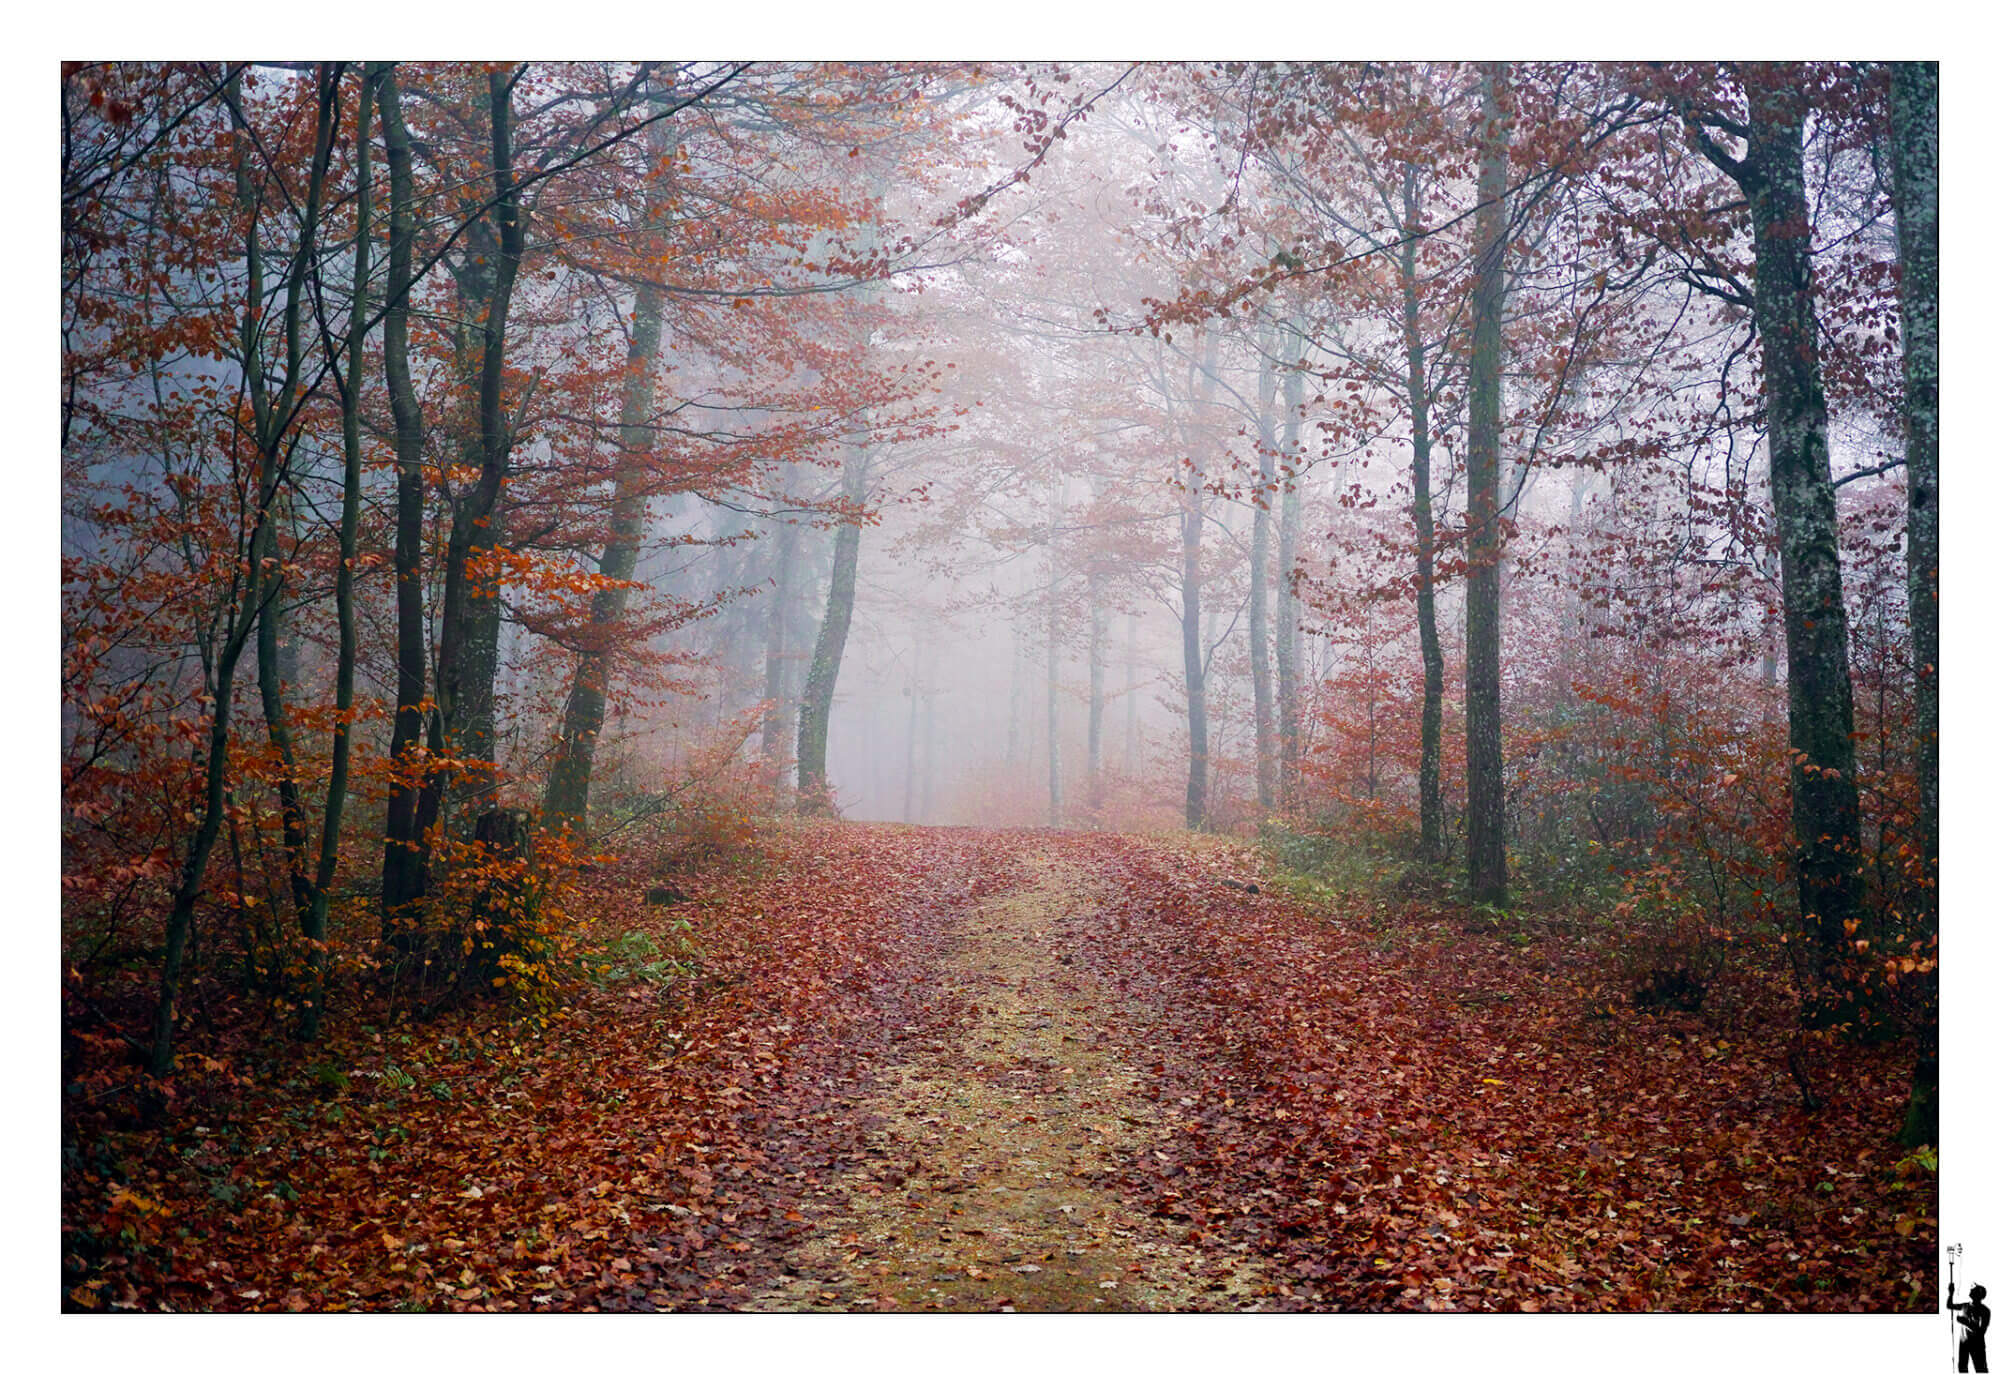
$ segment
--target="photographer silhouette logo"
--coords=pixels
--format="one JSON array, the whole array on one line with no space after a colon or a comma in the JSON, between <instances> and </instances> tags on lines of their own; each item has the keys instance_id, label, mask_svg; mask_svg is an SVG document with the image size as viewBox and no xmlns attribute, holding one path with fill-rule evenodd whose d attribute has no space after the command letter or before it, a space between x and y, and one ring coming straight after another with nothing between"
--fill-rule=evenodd
<instances>
[{"instance_id":1,"label":"photographer silhouette logo","mask_svg":"<svg viewBox=\"0 0 2000 1375\"><path fill-rule=\"evenodd\" d=\"M1968 1301L1956 1302L1955 1267L1964 1250L1962 1243L1947 1248L1948 1276L1946 1311L1953 1321L1956 1350L1957 1371L1988 1371L1985 1340L1992 1313L1984 1301L1987 1291L1983 1285L1971 1285Z\"/></svg>"}]
</instances>

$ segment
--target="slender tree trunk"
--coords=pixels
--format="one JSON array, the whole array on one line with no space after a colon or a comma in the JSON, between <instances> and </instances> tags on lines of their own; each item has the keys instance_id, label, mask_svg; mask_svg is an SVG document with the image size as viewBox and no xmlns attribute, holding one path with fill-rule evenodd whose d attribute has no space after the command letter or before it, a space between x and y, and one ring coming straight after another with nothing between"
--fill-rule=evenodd
<instances>
[{"instance_id":1,"label":"slender tree trunk","mask_svg":"<svg viewBox=\"0 0 2000 1375\"><path fill-rule=\"evenodd\" d=\"M1202 634L1202 578L1201 555L1205 499L1205 470L1192 427L1184 424L1180 429L1189 449L1189 468L1180 518L1183 652L1189 738L1189 765L1185 804L1185 822L1189 829L1203 829L1208 816L1209 750L1205 674L1206 665ZM1207 342L1207 377L1199 391L1202 417L1206 419L1206 403L1212 394L1216 337L1212 332Z\"/></svg>"},{"instance_id":2,"label":"slender tree trunk","mask_svg":"<svg viewBox=\"0 0 2000 1375\"><path fill-rule=\"evenodd\" d=\"M1104 690L1108 613L1103 594L1103 572L1093 564L1088 576L1088 590L1090 622L1088 655L1089 695L1087 738L1087 804L1091 815L1090 824L1095 825L1097 813L1102 801Z\"/></svg>"},{"instance_id":3,"label":"slender tree trunk","mask_svg":"<svg viewBox=\"0 0 2000 1375\"><path fill-rule=\"evenodd\" d=\"M1911 655L1915 678L1918 790L1917 849L1921 864L1917 905L1920 931L1934 938L1937 918L1939 721L1938 710L1939 595L1938 450L1938 66L1934 63L1898 63L1891 66L1892 140L1901 297L1908 504L1907 551ZM1908 1146L1937 1142L1939 1113L1936 1004L1931 999L1901 1139Z\"/></svg>"},{"instance_id":4,"label":"slender tree trunk","mask_svg":"<svg viewBox=\"0 0 2000 1375\"><path fill-rule=\"evenodd\" d=\"M935 756L935 705L938 689L934 686L924 694L923 709L922 774L921 790L918 807L918 821L923 824L933 824L933 791Z\"/></svg>"},{"instance_id":5,"label":"slender tree trunk","mask_svg":"<svg viewBox=\"0 0 2000 1375\"><path fill-rule=\"evenodd\" d=\"M837 530L827 603L801 701L798 743L799 810L808 814L829 814L833 811L828 789L826 760L829 728L835 690L853 610L861 528L858 510ZM870 453L858 449L848 457L843 476L843 494L852 506L859 508L866 494Z\"/></svg>"},{"instance_id":6,"label":"slender tree trunk","mask_svg":"<svg viewBox=\"0 0 2000 1375\"><path fill-rule=\"evenodd\" d=\"M256 561L247 559L239 599L232 613L233 623L222 645L211 690L213 708L208 731L202 814L181 868L167 922L160 988L147 1067L155 1078L165 1077L173 1068L173 1037L183 964L192 927L193 909L202 889L206 867L226 810L227 759L235 672L256 618L255 607L262 588ZM259 523L269 518L268 507L258 510Z\"/></svg>"},{"instance_id":7,"label":"slender tree trunk","mask_svg":"<svg viewBox=\"0 0 2000 1375\"><path fill-rule=\"evenodd\" d=\"M1023 713L1024 680L1023 671L1023 637L1020 626L1017 622L1012 629L1012 657L1010 679L1009 712L1006 753L1006 761L1010 770L1020 763L1020 738Z\"/></svg>"},{"instance_id":8,"label":"slender tree trunk","mask_svg":"<svg viewBox=\"0 0 2000 1375\"><path fill-rule=\"evenodd\" d=\"M1416 236L1420 229L1417 168L1405 167L1403 190L1404 227L1399 263L1406 365L1406 388L1412 428L1412 509L1416 547L1416 609L1423 674L1419 774L1420 828L1418 859L1434 864L1444 857L1441 764L1443 658L1436 617L1435 538L1431 492L1431 443L1428 381L1417 290Z\"/></svg>"},{"instance_id":9,"label":"slender tree trunk","mask_svg":"<svg viewBox=\"0 0 2000 1375\"><path fill-rule=\"evenodd\" d=\"M1125 654L1125 722L1123 760L1123 772L1128 780L1136 776L1138 761L1138 633L1139 618L1136 613L1128 615Z\"/></svg>"},{"instance_id":10,"label":"slender tree trunk","mask_svg":"<svg viewBox=\"0 0 2000 1375\"><path fill-rule=\"evenodd\" d=\"M1060 563L1058 551L1063 517L1062 476L1056 475L1050 480L1051 521L1047 545L1049 553L1049 577L1047 597L1046 681L1049 826L1060 827L1063 819L1060 736Z\"/></svg>"},{"instance_id":11,"label":"slender tree trunk","mask_svg":"<svg viewBox=\"0 0 2000 1375\"><path fill-rule=\"evenodd\" d=\"M350 767L354 681L358 643L353 596L354 565L357 554L363 458L360 430L360 403L367 319L372 221L372 133L374 91L379 78L379 64L369 64L361 80L355 119L355 242L345 370L334 378L340 389L344 463L335 596L338 631L335 706L329 777L322 816L320 847L306 926L309 989L300 1031L305 1040L317 1039L324 1010L328 893L336 874Z\"/></svg>"},{"instance_id":12,"label":"slender tree trunk","mask_svg":"<svg viewBox=\"0 0 2000 1375\"><path fill-rule=\"evenodd\" d=\"M913 646L910 677L905 693L908 701L903 811L903 822L910 823L915 820L916 776L919 718L922 693L921 674L917 648Z\"/></svg>"},{"instance_id":13,"label":"slender tree trunk","mask_svg":"<svg viewBox=\"0 0 2000 1375\"><path fill-rule=\"evenodd\" d=\"M764 697L771 705L763 723L760 745L774 800L781 790L785 754L795 735L796 726L788 659L788 628L793 600L799 526L788 519L780 527L776 538L770 600L767 618L764 675Z\"/></svg>"},{"instance_id":14,"label":"slender tree trunk","mask_svg":"<svg viewBox=\"0 0 2000 1375\"><path fill-rule=\"evenodd\" d=\"M1190 829L1199 829L1205 822L1207 810L1208 736L1201 631L1201 602L1202 586L1200 561L1202 509L1202 494L1198 484L1191 484L1181 511L1182 634L1189 738L1189 770L1185 803L1185 822Z\"/></svg>"},{"instance_id":15,"label":"slender tree trunk","mask_svg":"<svg viewBox=\"0 0 2000 1375\"><path fill-rule=\"evenodd\" d=\"M380 83L385 154L390 178L390 227L384 320L384 374L394 423L397 470L395 566L397 617L397 695L390 750L392 781L386 817L382 901L385 940L394 937L393 923L414 911L427 888L428 842L420 805L424 792L422 741L427 723L426 686L428 663L422 564L425 485L423 466L424 420L408 365L408 336L414 228L414 200L411 141L402 116L396 71L391 65L383 70Z\"/></svg>"},{"instance_id":16,"label":"slender tree trunk","mask_svg":"<svg viewBox=\"0 0 2000 1375\"><path fill-rule=\"evenodd\" d=\"M1481 78L1482 124L1476 229L1479 257L1474 288L1468 407L1467 478L1470 523L1466 607L1467 822L1468 896L1474 902L1500 905L1506 902L1507 878L1504 830L1505 796L1500 707L1500 563L1502 536L1499 500L1502 337L1506 211L1505 204L1507 147L1500 88L1506 77L1505 64L1485 64Z\"/></svg>"},{"instance_id":17,"label":"slender tree trunk","mask_svg":"<svg viewBox=\"0 0 2000 1375\"><path fill-rule=\"evenodd\" d=\"M1278 598L1275 664L1279 745L1279 801L1288 813L1301 804L1299 784L1300 728L1299 604L1294 583L1302 521L1300 428L1304 381L1304 342L1293 332L1298 347L1296 357L1283 376L1281 392L1285 409L1280 443L1284 456L1284 479L1278 530L1276 582Z\"/></svg>"},{"instance_id":18,"label":"slender tree trunk","mask_svg":"<svg viewBox=\"0 0 2000 1375\"><path fill-rule=\"evenodd\" d=\"M210 689L213 705L208 734L202 814L184 860L167 919L160 988L147 1067L154 1077L164 1077L173 1070L173 1040L183 966L193 927L193 913L227 804L227 764L235 671L252 634L264 630L263 613L273 593L263 571L273 540L274 508L287 476L288 441L295 416L304 364L300 328L304 279L317 250L318 215L331 146L334 88L322 70L313 161L304 216L288 279L282 327L287 348L287 372L275 397L265 389L259 335L263 317L262 259L258 241L259 204L248 197L248 285L242 338L246 389L252 402L256 458L250 480L255 494L238 599L233 601ZM231 78L224 97L241 126L240 79ZM296 880L304 837L294 849L289 828L287 850ZM238 193L249 192L247 164L238 162ZM299 914L309 920L309 906Z\"/></svg>"},{"instance_id":19,"label":"slender tree trunk","mask_svg":"<svg viewBox=\"0 0 2000 1375\"><path fill-rule=\"evenodd\" d=\"M495 739L494 682L496 678L500 583L492 556L499 546L498 505L508 472L513 438L504 407L503 388L508 319L524 246L519 196L512 169L511 77L507 72L489 71L487 99L492 141L493 203L489 213L498 253L478 335L480 347L476 419L480 473L472 488L456 499L446 559L439 648L437 696L444 743L459 758L485 767L468 789L474 798L490 795L494 787ZM425 810L441 809L445 776L439 772L428 781Z\"/></svg>"},{"instance_id":20,"label":"slender tree trunk","mask_svg":"<svg viewBox=\"0 0 2000 1375\"><path fill-rule=\"evenodd\" d=\"M623 386L610 531L598 571L603 578L629 584L636 570L647 509L647 474L651 451L655 376L661 343L665 292L649 280L638 287ZM544 824L551 829L569 827L587 833L588 797L596 743L605 719L613 641L629 603L629 586L606 586L593 593L588 629L560 727L544 803ZM648 194L648 217L658 209L655 195Z\"/></svg>"},{"instance_id":21,"label":"slender tree trunk","mask_svg":"<svg viewBox=\"0 0 2000 1375\"><path fill-rule=\"evenodd\" d=\"M1277 802L1277 760L1269 645L1267 580L1271 549L1271 504L1276 486L1275 373L1270 355L1276 343L1267 330L1259 338L1263 357L1258 384L1258 446L1259 486L1254 502L1249 578L1248 630L1253 692L1257 796L1260 807L1269 812Z\"/></svg>"},{"instance_id":22,"label":"slender tree trunk","mask_svg":"<svg viewBox=\"0 0 2000 1375\"><path fill-rule=\"evenodd\" d=\"M263 203L250 169L250 140L236 83L231 83L228 103L237 125L235 179L239 204L247 218L246 255L249 300L259 308L245 313L240 340L246 390L251 398L259 461L279 511L289 506L279 474L288 474L291 456L286 443L292 428L292 404L304 366L302 311L305 280L317 247L317 226L338 103L337 73L328 64L317 68L318 98L315 143L301 234L285 284L285 304L279 327L285 347L285 374L275 403L267 391L262 356L263 251L260 241ZM257 625L258 684L268 737L279 758L278 788L285 862L296 919L302 932L311 925L313 900L307 836L297 754L284 693L283 666L288 642L286 581L277 540L280 520L260 521L250 555L264 570Z\"/></svg>"},{"instance_id":23,"label":"slender tree trunk","mask_svg":"<svg viewBox=\"0 0 2000 1375\"><path fill-rule=\"evenodd\" d=\"M261 547L253 548L252 557L267 566L263 604L256 635L257 680L268 738L279 759L278 789L282 838L290 893L301 932L311 925L313 901L311 877L307 869L308 843L296 750L281 678L279 641L284 622L285 590L281 559L276 548L277 519L260 528Z\"/></svg>"}]
</instances>

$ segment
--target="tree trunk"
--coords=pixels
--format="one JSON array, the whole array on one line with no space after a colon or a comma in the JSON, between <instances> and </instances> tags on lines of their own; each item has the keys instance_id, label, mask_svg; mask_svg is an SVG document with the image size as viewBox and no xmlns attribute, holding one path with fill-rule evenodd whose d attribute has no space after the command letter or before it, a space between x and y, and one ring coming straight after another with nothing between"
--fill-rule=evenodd
<instances>
[{"instance_id":1,"label":"tree trunk","mask_svg":"<svg viewBox=\"0 0 2000 1375\"><path fill-rule=\"evenodd\" d=\"M1138 634L1139 616L1135 613L1127 616L1125 667L1125 733L1123 755L1123 771L1128 781L1135 777L1138 769Z\"/></svg>"},{"instance_id":2,"label":"tree trunk","mask_svg":"<svg viewBox=\"0 0 2000 1375\"><path fill-rule=\"evenodd\" d=\"M1443 659L1436 618L1435 539L1431 492L1431 440L1425 349L1419 314L1416 252L1420 221L1417 168L1405 167L1403 187L1404 220L1399 265L1406 364L1406 389L1412 432L1412 516L1415 529L1416 609L1423 674L1419 774L1420 834L1417 855L1422 862L1435 863L1444 857L1441 761Z\"/></svg>"},{"instance_id":3,"label":"tree trunk","mask_svg":"<svg viewBox=\"0 0 2000 1375\"><path fill-rule=\"evenodd\" d=\"M1935 918L1938 851L1938 639L1939 635L1938 408L1938 71L1936 63L1898 63L1891 66L1892 141L1902 324L1908 505L1907 566L1912 665L1915 673L1917 768L1919 791L1918 841L1924 865L1922 911Z\"/></svg>"},{"instance_id":4,"label":"tree trunk","mask_svg":"<svg viewBox=\"0 0 2000 1375\"><path fill-rule=\"evenodd\" d=\"M309 988L300 1030L304 1039L317 1039L324 1008L328 891L336 875L350 764L354 683L358 643L353 596L363 464L360 424L360 399L367 320L372 220L372 107L381 64L368 64L360 83L355 122L355 242L345 370L334 375L340 390L344 462L335 595L338 636L335 707L329 778L322 816L321 841L306 929Z\"/></svg>"},{"instance_id":5,"label":"tree trunk","mask_svg":"<svg viewBox=\"0 0 2000 1375\"><path fill-rule=\"evenodd\" d=\"M788 519L779 528L775 545L770 602L767 615L764 678L764 697L770 705L762 726L760 748L774 803L781 791L785 755L796 729L788 654L788 628L794 596L793 584L799 537L799 525Z\"/></svg>"},{"instance_id":6,"label":"tree trunk","mask_svg":"<svg viewBox=\"0 0 2000 1375\"><path fill-rule=\"evenodd\" d=\"M1755 232L1754 310L1764 369L1771 482L1779 541L1787 652L1793 806L1801 915L1815 934L1820 975L1836 975L1852 945L1847 923L1866 920L1859 892L1859 820L1854 775L1853 719L1847 626L1839 558L1836 504L1830 475L1826 402L1820 373L1813 299L1810 228L1803 164L1804 107L1797 94L1751 81L1748 150L1739 168Z\"/></svg>"},{"instance_id":7,"label":"tree trunk","mask_svg":"<svg viewBox=\"0 0 2000 1375\"><path fill-rule=\"evenodd\" d=\"M390 179L390 231L384 319L384 373L394 424L397 459L396 535L394 556L397 614L397 695L390 750L392 780L385 825L382 898L385 941L394 937L394 923L414 913L427 888L428 840L420 813L424 788L422 743L427 721L425 704L428 664L422 564L425 485L423 466L424 420L409 369L408 344L414 220L411 140L402 116L395 68L383 70L380 85L385 153Z\"/></svg>"},{"instance_id":8,"label":"tree trunk","mask_svg":"<svg viewBox=\"0 0 2000 1375\"><path fill-rule=\"evenodd\" d=\"M1916 912L1921 933L1936 937L1938 862L1938 603L1938 230L1937 211L1938 69L1936 63L1898 63L1891 66L1891 117L1902 323L1908 505L1907 568L1912 662L1915 678L1918 791L1917 848L1920 866ZM1922 1052L1915 1070L1901 1138L1906 1148L1938 1142L1937 1003L1927 998Z\"/></svg>"},{"instance_id":9,"label":"tree trunk","mask_svg":"<svg viewBox=\"0 0 2000 1375\"><path fill-rule=\"evenodd\" d=\"M497 668L500 581L492 557L499 545L498 503L508 472L513 438L504 407L503 387L508 318L524 246L518 190L512 171L511 78L507 72L489 71L487 99L492 141L494 201L489 212L498 249L481 322L476 423L480 475L470 490L456 499L446 559L438 659L437 699L445 744L458 758L485 766L470 782L468 799L488 797L494 789L495 735L494 685ZM428 805L441 809L445 775L439 772L427 783Z\"/></svg>"},{"instance_id":10,"label":"tree trunk","mask_svg":"<svg viewBox=\"0 0 2000 1375\"><path fill-rule=\"evenodd\" d=\"M237 126L235 180L239 205L246 217L246 264L250 311L246 311L240 336L245 388L251 400L258 460L275 506L288 507L281 475L288 477L290 455L285 446L304 362L302 330L303 290L308 269L316 254L316 229L337 112L338 86L334 69L321 63L317 70L318 101L314 149L301 234L286 281L285 304L280 326L286 354L284 379L275 402L267 390L262 358L264 272L260 230L264 208L249 166L251 142L233 81L228 102ZM313 904L307 836L296 749L283 687L284 644L288 642L286 582L277 538L280 521L274 518L260 522L249 555L264 570L256 630L259 691L269 739L279 758L278 789L285 861L296 920L302 932L311 925Z\"/></svg>"},{"instance_id":11,"label":"tree trunk","mask_svg":"<svg viewBox=\"0 0 2000 1375\"><path fill-rule=\"evenodd\" d=\"M1180 428L1188 450L1188 472L1180 516L1183 655L1189 738L1189 764L1184 817L1189 830L1205 827L1208 812L1209 752L1201 598L1203 589L1201 559L1205 499L1205 474L1197 438L1185 422ZM1206 419L1206 403L1212 395L1217 336L1210 332L1206 348L1206 378L1199 392L1199 410Z\"/></svg>"},{"instance_id":12,"label":"tree trunk","mask_svg":"<svg viewBox=\"0 0 2000 1375\"><path fill-rule=\"evenodd\" d=\"M251 196L246 163L238 162L238 190L246 196L249 221L246 248L248 278L242 338L246 390L252 402L256 460L251 479L255 494L250 513L254 522L246 545L239 600L233 598L210 692L213 704L208 733L202 814L184 860L167 919L159 993L147 1066L154 1077L165 1077L173 1067L173 1038L183 964L193 927L193 913L227 804L227 766L235 671L253 632L264 634L264 612L271 593L263 572L273 538L274 507L287 475L287 440L296 414L303 368L301 313L305 276L316 253L319 208L331 149L334 84L322 70L314 152L304 214L288 280L282 325L287 351L287 372L275 398L265 389L258 332L263 319L262 261L258 240L259 207ZM287 820L287 856L296 883L301 872L303 835L295 836ZM241 125L239 77L231 77L224 97ZM310 904L299 913L309 921Z\"/></svg>"},{"instance_id":13,"label":"tree trunk","mask_svg":"<svg viewBox=\"0 0 2000 1375\"><path fill-rule=\"evenodd\" d=\"M156 1004L148 1067L154 1078L165 1077L173 1068L173 1036L183 962L192 926L194 905L202 890L206 864L218 835L226 806L227 757L235 671L256 619L255 606L262 588L256 561L248 560L232 625L218 656L214 683L210 685L213 705L207 740L203 810L183 864L167 920L160 990ZM256 513L260 524L270 517L267 506Z\"/></svg>"},{"instance_id":14,"label":"tree trunk","mask_svg":"<svg viewBox=\"0 0 2000 1375\"><path fill-rule=\"evenodd\" d=\"M1103 595L1103 573L1094 565L1088 574L1088 591L1090 623L1088 656L1089 694L1087 737L1087 803L1090 813L1090 824L1095 825L1097 812L1102 800L1104 690L1108 612Z\"/></svg>"},{"instance_id":15,"label":"tree trunk","mask_svg":"<svg viewBox=\"0 0 2000 1375\"><path fill-rule=\"evenodd\" d=\"M1061 827L1063 817L1060 736L1060 590L1061 570L1058 550L1064 510L1063 503L1062 476L1052 476L1050 490L1051 520L1047 544L1049 555L1049 577L1047 597L1046 686L1049 826Z\"/></svg>"},{"instance_id":16,"label":"tree trunk","mask_svg":"<svg viewBox=\"0 0 2000 1375\"><path fill-rule=\"evenodd\" d=\"M1006 756L1006 762L1010 771L1020 763L1020 740L1023 711L1023 637L1020 625L1017 621L1012 628L1012 652Z\"/></svg>"},{"instance_id":17,"label":"tree trunk","mask_svg":"<svg viewBox=\"0 0 2000 1375\"><path fill-rule=\"evenodd\" d=\"M827 815L834 811L828 792L826 755L833 697L852 616L861 528L858 508L837 530L828 597L801 703L797 751L799 803L801 813ZM870 454L864 449L851 454L844 468L843 495L857 509L866 495Z\"/></svg>"},{"instance_id":18,"label":"tree trunk","mask_svg":"<svg viewBox=\"0 0 2000 1375\"><path fill-rule=\"evenodd\" d=\"M1186 496L1180 518L1181 541L1182 633L1189 741L1189 770L1185 801L1185 820L1189 829L1200 829L1206 820L1208 740L1201 632L1201 546L1202 498L1198 473Z\"/></svg>"},{"instance_id":19,"label":"tree trunk","mask_svg":"<svg viewBox=\"0 0 2000 1375\"><path fill-rule=\"evenodd\" d=\"M636 569L647 509L646 476L651 449L655 373L660 350L665 295L659 286L647 280L638 286L623 386L610 531L598 571L603 578L629 583ZM618 586L600 588L592 596L589 624L559 732L545 797L543 823L550 829L572 828L587 834L587 808L595 746L605 718L612 643L626 610L631 589ZM648 193L648 219L659 209L657 196Z\"/></svg>"},{"instance_id":20,"label":"tree trunk","mask_svg":"<svg viewBox=\"0 0 2000 1375\"><path fill-rule=\"evenodd\" d=\"M1248 628L1254 708L1257 796L1260 807L1268 811L1275 806L1277 769L1269 647L1267 574L1270 558L1271 501L1275 491L1275 374L1270 355L1276 343L1267 331L1259 335L1263 360L1260 368L1258 392L1258 447L1259 485L1254 500L1249 582Z\"/></svg>"},{"instance_id":21,"label":"tree trunk","mask_svg":"<svg viewBox=\"0 0 2000 1375\"><path fill-rule=\"evenodd\" d=\"M1296 811L1302 800L1299 787L1300 725L1299 604L1294 583L1302 521L1300 429L1304 382L1304 340L1291 330L1298 345L1297 356L1285 372L1282 383L1284 415L1281 437L1285 474L1278 527L1276 585L1278 592L1276 651L1277 722L1279 738L1279 801L1286 812Z\"/></svg>"},{"instance_id":22,"label":"tree trunk","mask_svg":"<svg viewBox=\"0 0 2000 1375\"><path fill-rule=\"evenodd\" d=\"M1469 533L1466 609L1467 823L1467 893L1471 902L1501 905L1506 902L1507 876L1504 831L1505 794L1500 711L1500 562L1502 535L1499 495L1502 329L1506 217L1505 203L1507 147L1500 88L1506 77L1505 64L1485 64L1481 76L1481 141L1476 230L1479 255L1473 297L1468 412L1467 461Z\"/></svg>"},{"instance_id":23,"label":"tree trunk","mask_svg":"<svg viewBox=\"0 0 2000 1375\"><path fill-rule=\"evenodd\" d=\"M905 692L908 701L903 811L903 819L906 824L916 820L915 808L917 777L918 735L922 693L921 665L917 646L913 645L910 676Z\"/></svg>"},{"instance_id":24,"label":"tree trunk","mask_svg":"<svg viewBox=\"0 0 2000 1375\"><path fill-rule=\"evenodd\" d=\"M933 791L935 755L935 703L938 690L934 687L924 694L923 709L922 775L917 817L919 822L927 825L932 823L933 811Z\"/></svg>"}]
</instances>

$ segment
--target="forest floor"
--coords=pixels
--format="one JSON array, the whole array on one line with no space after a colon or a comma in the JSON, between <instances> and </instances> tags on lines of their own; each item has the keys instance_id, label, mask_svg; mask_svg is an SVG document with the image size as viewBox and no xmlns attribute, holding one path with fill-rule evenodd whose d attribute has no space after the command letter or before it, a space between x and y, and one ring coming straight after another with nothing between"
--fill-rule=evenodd
<instances>
[{"instance_id":1,"label":"forest floor","mask_svg":"<svg viewBox=\"0 0 2000 1375\"><path fill-rule=\"evenodd\" d=\"M191 1030L164 1120L129 1109L114 1074L65 1065L64 1306L194 1310L1419 1310L1934 1311L1936 1173L1892 1147L1909 1061L1899 1046L1822 1050L1811 1072L1825 1106L1805 1114L1788 1067L1787 1010L1769 978L1738 970L1698 1012L1636 1013L1618 992L1618 956L1574 920L1520 918L1503 927L1432 899L1274 889L1259 851L1209 838L789 823L771 829L756 860L673 877L685 904L647 906L659 859L638 852L591 872L571 903L602 949L679 951L678 965L637 957L576 985L544 1027L479 1006L419 1019L370 1004L334 1008L326 1040L301 1048L226 1004Z\"/></svg>"}]
</instances>

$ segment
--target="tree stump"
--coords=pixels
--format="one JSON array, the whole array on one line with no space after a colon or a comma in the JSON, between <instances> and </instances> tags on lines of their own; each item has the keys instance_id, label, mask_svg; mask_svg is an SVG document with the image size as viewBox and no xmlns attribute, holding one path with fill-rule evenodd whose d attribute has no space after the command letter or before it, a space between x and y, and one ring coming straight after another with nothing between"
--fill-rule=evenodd
<instances>
[{"instance_id":1,"label":"tree stump","mask_svg":"<svg viewBox=\"0 0 2000 1375\"><path fill-rule=\"evenodd\" d=\"M514 809L495 809L481 814L475 822L474 839L494 854L494 858L515 859L532 857L532 832L529 813Z\"/></svg>"}]
</instances>

